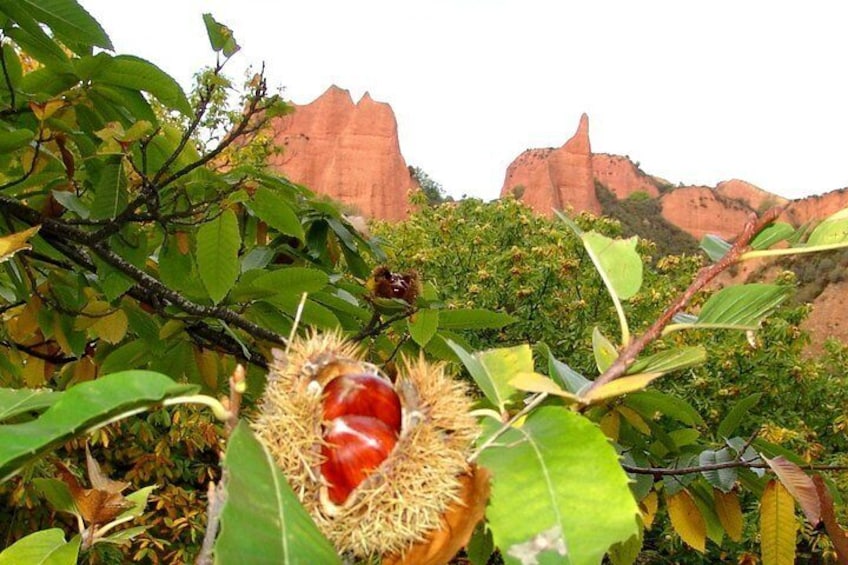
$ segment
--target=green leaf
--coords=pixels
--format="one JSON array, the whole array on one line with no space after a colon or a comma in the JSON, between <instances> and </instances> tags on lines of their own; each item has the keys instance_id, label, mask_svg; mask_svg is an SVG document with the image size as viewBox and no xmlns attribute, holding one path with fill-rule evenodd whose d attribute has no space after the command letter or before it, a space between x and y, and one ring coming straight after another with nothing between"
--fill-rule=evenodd
<instances>
[{"instance_id":1,"label":"green leaf","mask_svg":"<svg viewBox=\"0 0 848 565\"><path fill-rule=\"evenodd\" d=\"M60 39L70 47L74 45L83 44L87 46L95 46L110 50L114 48L108 36L98 22L81 6L74 0L12 0L17 2L37 20L49 26L56 35ZM85 52L77 52L82 56Z\"/></svg>"},{"instance_id":2,"label":"green leaf","mask_svg":"<svg viewBox=\"0 0 848 565\"><path fill-rule=\"evenodd\" d=\"M755 393L739 400L720 423L717 429L717 435L722 438L728 439L732 437L745 417L749 416L751 408L758 404L762 397L762 393Z\"/></svg>"},{"instance_id":3,"label":"green leaf","mask_svg":"<svg viewBox=\"0 0 848 565\"><path fill-rule=\"evenodd\" d=\"M296 296L299 301L301 293L311 293L321 291L329 282L329 277L325 272L314 269L299 267L286 267L260 276L253 280L253 285L261 288L274 290L279 294Z\"/></svg>"},{"instance_id":4,"label":"green leaf","mask_svg":"<svg viewBox=\"0 0 848 565\"><path fill-rule=\"evenodd\" d=\"M33 481L33 485L37 491L41 493L55 511L78 515L78 512L68 485L64 481L57 479L35 478Z\"/></svg>"},{"instance_id":5,"label":"green leaf","mask_svg":"<svg viewBox=\"0 0 848 565\"><path fill-rule=\"evenodd\" d=\"M706 470L701 473L711 485L726 493L732 490L737 479L737 471L734 467L710 470ZM704 466L730 462L734 460L736 456L729 448L725 447L718 450L705 450L700 453L699 458L699 465Z\"/></svg>"},{"instance_id":6,"label":"green leaf","mask_svg":"<svg viewBox=\"0 0 848 565\"><path fill-rule=\"evenodd\" d=\"M634 409L641 415L649 420L653 420L656 413L660 413L689 426L703 425L704 421L698 412L685 400L657 390L645 390L630 394L624 401L624 404Z\"/></svg>"},{"instance_id":7,"label":"green leaf","mask_svg":"<svg viewBox=\"0 0 848 565\"><path fill-rule=\"evenodd\" d=\"M197 233L197 248L196 259L199 276L214 303L219 304L231 289L238 278L239 272L238 250L241 244L238 221L234 213L228 209L215 219L201 226Z\"/></svg>"},{"instance_id":8,"label":"green leaf","mask_svg":"<svg viewBox=\"0 0 848 565\"><path fill-rule=\"evenodd\" d=\"M597 426L584 417L561 407L546 406L532 412L522 427L509 429L495 445L484 450L479 460L492 474L492 492L486 519L506 563L562 563L578 565L598 564L610 546L627 540L638 531L635 519L639 511L628 486L628 478L619 465L618 455Z\"/></svg>"},{"instance_id":9,"label":"green leaf","mask_svg":"<svg viewBox=\"0 0 848 565\"><path fill-rule=\"evenodd\" d=\"M285 563L310 563L331 565L341 562L332 546L320 532L299 501L267 450L256 440L247 424L242 420L233 432L228 443L224 464L226 475L226 500L221 515L221 530L214 549L216 565L225 565L245 563L275 565Z\"/></svg>"},{"instance_id":10,"label":"green leaf","mask_svg":"<svg viewBox=\"0 0 848 565\"><path fill-rule=\"evenodd\" d=\"M826 245L842 243L848 240L848 209L843 209L823 220L813 231L806 242L807 246Z\"/></svg>"},{"instance_id":11,"label":"green leaf","mask_svg":"<svg viewBox=\"0 0 848 565\"><path fill-rule=\"evenodd\" d=\"M287 200L281 197L274 191L264 187L259 187L256 191L253 198L249 204L255 214L270 226L281 233L295 237L301 241L305 241L305 234L299 218L292 209Z\"/></svg>"},{"instance_id":12,"label":"green leaf","mask_svg":"<svg viewBox=\"0 0 848 565\"><path fill-rule=\"evenodd\" d=\"M58 202L65 208L76 214L81 218L86 219L90 217L91 211L74 192L61 190L53 190L51 193L54 199Z\"/></svg>"},{"instance_id":13,"label":"green leaf","mask_svg":"<svg viewBox=\"0 0 848 565\"><path fill-rule=\"evenodd\" d=\"M445 339L446 343L460 359L486 398L503 413L511 395L516 391L509 383L516 374L522 372L532 372L532 353L530 357L530 367L528 371L526 367L500 376L505 377L501 382L497 382L481 358L482 353L470 354L461 346L450 339ZM494 357L500 355L499 351L504 351L505 357L511 357L516 361L523 356L519 352L509 353L508 349L503 350L494 350L490 352L493 356L489 361L489 365L501 368L507 363L495 361Z\"/></svg>"},{"instance_id":14,"label":"green leaf","mask_svg":"<svg viewBox=\"0 0 848 565\"><path fill-rule=\"evenodd\" d=\"M666 373L702 364L706 359L706 350L701 346L688 346L665 351L646 357L637 359L632 366L628 368L628 374L654 372Z\"/></svg>"},{"instance_id":15,"label":"green leaf","mask_svg":"<svg viewBox=\"0 0 848 565\"><path fill-rule=\"evenodd\" d=\"M128 203L127 180L123 170L123 156L108 156L101 171L90 213L91 219L113 219L125 209Z\"/></svg>"},{"instance_id":16,"label":"green leaf","mask_svg":"<svg viewBox=\"0 0 848 565\"><path fill-rule=\"evenodd\" d=\"M430 341L437 331L439 324L439 310L431 309L422 309L415 313L413 317L407 319L409 333L411 337L419 346L424 347Z\"/></svg>"},{"instance_id":17,"label":"green leaf","mask_svg":"<svg viewBox=\"0 0 848 565\"><path fill-rule=\"evenodd\" d=\"M216 52L223 52L224 56L229 58L240 49L234 38L232 30L228 27L216 21L210 13L204 13L203 18L212 49Z\"/></svg>"},{"instance_id":18,"label":"green leaf","mask_svg":"<svg viewBox=\"0 0 848 565\"><path fill-rule=\"evenodd\" d=\"M775 310L793 292L789 286L757 283L726 287L709 298L702 308L700 313L694 320L688 315L675 317L675 323L666 327L664 333L676 330L691 328L719 328L743 330L756 330L763 319Z\"/></svg>"},{"instance_id":19,"label":"green leaf","mask_svg":"<svg viewBox=\"0 0 848 565\"><path fill-rule=\"evenodd\" d=\"M709 234L700 241L700 247L708 256L713 262L719 261L730 249L732 247L730 243L715 235Z\"/></svg>"},{"instance_id":20,"label":"green leaf","mask_svg":"<svg viewBox=\"0 0 848 565\"><path fill-rule=\"evenodd\" d=\"M34 25L25 27L8 29L5 33L14 40L23 51L48 68L65 72L71 70L70 60L60 46L54 41L32 20ZM7 1L0 0L0 10L7 10L10 5Z\"/></svg>"},{"instance_id":21,"label":"green leaf","mask_svg":"<svg viewBox=\"0 0 848 565\"><path fill-rule=\"evenodd\" d=\"M148 92L165 105L178 111L187 116L191 115L192 109L182 89L174 79L155 65L141 58L128 55L119 55L112 58L95 72L92 78L92 82L101 83Z\"/></svg>"},{"instance_id":22,"label":"green leaf","mask_svg":"<svg viewBox=\"0 0 848 565\"><path fill-rule=\"evenodd\" d=\"M0 153L11 153L29 144L35 138L35 133L27 129L16 129L11 131L5 130L0 130Z\"/></svg>"},{"instance_id":23,"label":"green leaf","mask_svg":"<svg viewBox=\"0 0 848 565\"><path fill-rule=\"evenodd\" d=\"M439 328L450 330L462 330L499 329L507 325L514 323L517 319L507 314L483 309L455 309L451 310L441 310L440 315Z\"/></svg>"},{"instance_id":24,"label":"green leaf","mask_svg":"<svg viewBox=\"0 0 848 565\"><path fill-rule=\"evenodd\" d=\"M620 299L625 300L635 295L641 289L643 270L642 261L636 249L638 239L634 237L616 240L607 237L595 232L585 232L582 236L583 243L597 269L601 275L609 291Z\"/></svg>"},{"instance_id":25,"label":"green leaf","mask_svg":"<svg viewBox=\"0 0 848 565\"><path fill-rule=\"evenodd\" d=\"M594 356L599 372L602 373L613 363L618 356L618 352L615 346L601 333L599 328L595 325L592 335L592 343Z\"/></svg>"},{"instance_id":26,"label":"green leaf","mask_svg":"<svg viewBox=\"0 0 848 565\"><path fill-rule=\"evenodd\" d=\"M61 397L61 393L48 390L18 389L0 388L0 423L18 415L30 412L41 412L55 403Z\"/></svg>"},{"instance_id":27,"label":"green leaf","mask_svg":"<svg viewBox=\"0 0 848 565\"><path fill-rule=\"evenodd\" d=\"M568 391L572 393L577 394L592 382L581 374L575 371L567 364L555 358L547 345L543 343L538 343L537 347L541 353L547 357L548 361L548 368L549 376L560 384Z\"/></svg>"},{"instance_id":28,"label":"green leaf","mask_svg":"<svg viewBox=\"0 0 848 565\"><path fill-rule=\"evenodd\" d=\"M146 371L126 371L109 375L77 385L62 393L62 397L35 420L18 424L0 425L0 482L15 473L20 466L44 453L74 436L107 423L113 418L129 411L151 408L166 398L193 392L195 387L178 384L162 374Z\"/></svg>"},{"instance_id":29,"label":"green leaf","mask_svg":"<svg viewBox=\"0 0 848 565\"><path fill-rule=\"evenodd\" d=\"M791 225L781 222L770 224L758 233L755 238L751 241L750 247L754 249L766 249L779 242L786 240L795 233L795 229Z\"/></svg>"},{"instance_id":30,"label":"green leaf","mask_svg":"<svg viewBox=\"0 0 848 565\"><path fill-rule=\"evenodd\" d=\"M65 542L63 530L56 528L52 529L39 531L24 537L5 549L0 554L0 565L76 565L77 561L80 542L79 535L69 542Z\"/></svg>"},{"instance_id":31,"label":"green leaf","mask_svg":"<svg viewBox=\"0 0 848 565\"><path fill-rule=\"evenodd\" d=\"M514 347L493 349L480 352L474 354L483 366L490 381L496 390L499 401L498 406L502 407L509 403L516 390L509 382L517 375L523 373L530 373L534 371L532 351L528 344L524 344Z\"/></svg>"}]
</instances>

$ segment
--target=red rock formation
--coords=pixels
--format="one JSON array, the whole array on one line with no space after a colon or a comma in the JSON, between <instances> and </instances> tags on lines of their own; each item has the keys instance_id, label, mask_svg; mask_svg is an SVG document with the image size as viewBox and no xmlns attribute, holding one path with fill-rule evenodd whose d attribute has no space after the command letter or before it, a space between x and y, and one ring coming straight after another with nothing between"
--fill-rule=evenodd
<instances>
[{"instance_id":1,"label":"red rock formation","mask_svg":"<svg viewBox=\"0 0 848 565\"><path fill-rule=\"evenodd\" d=\"M724 198L712 188L700 186L674 188L660 198L662 215L666 220L687 232L699 240L706 234L713 234L726 239L733 239L739 232L751 213L752 209L738 201Z\"/></svg>"},{"instance_id":2,"label":"red rock formation","mask_svg":"<svg viewBox=\"0 0 848 565\"><path fill-rule=\"evenodd\" d=\"M785 217L794 225L799 226L808 222L819 221L848 206L848 188L844 188L821 195L813 196L802 199L792 201L786 206Z\"/></svg>"},{"instance_id":3,"label":"red rock formation","mask_svg":"<svg viewBox=\"0 0 848 565\"><path fill-rule=\"evenodd\" d=\"M407 192L414 184L400 150L395 116L389 104L376 102L366 93L355 105L348 91L332 86L311 104L297 105L293 114L275 119L272 124L275 142L284 148L283 154L272 158L269 165L295 182L340 201L358 213L370 217L393 220L405 218L407 214Z\"/></svg>"},{"instance_id":4,"label":"red rock formation","mask_svg":"<svg viewBox=\"0 0 848 565\"><path fill-rule=\"evenodd\" d=\"M577 211L589 211L597 214L602 209L595 195L591 148L588 133L588 115L582 114L577 133L559 149L530 149L518 156L509 166L500 196L515 195L536 211L549 216L553 214L554 209L563 210L570 207Z\"/></svg>"},{"instance_id":5,"label":"red rock formation","mask_svg":"<svg viewBox=\"0 0 848 565\"><path fill-rule=\"evenodd\" d=\"M659 195L659 191L653 178L642 172L628 157L606 154L592 154L592 164L594 179L606 186L619 199L626 198L636 192L643 192L654 198Z\"/></svg>"},{"instance_id":6,"label":"red rock formation","mask_svg":"<svg viewBox=\"0 0 848 565\"><path fill-rule=\"evenodd\" d=\"M785 206L789 201L786 199L764 190L750 183L736 179L732 179L718 183L715 189L717 193L726 198L739 201L754 210L762 212L775 206Z\"/></svg>"}]
</instances>

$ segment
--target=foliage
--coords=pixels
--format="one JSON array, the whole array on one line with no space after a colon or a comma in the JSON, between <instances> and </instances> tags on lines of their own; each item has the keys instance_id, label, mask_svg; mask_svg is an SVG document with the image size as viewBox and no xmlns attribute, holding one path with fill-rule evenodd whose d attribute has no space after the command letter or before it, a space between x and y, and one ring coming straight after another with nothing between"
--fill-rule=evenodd
<instances>
[{"instance_id":1,"label":"foliage","mask_svg":"<svg viewBox=\"0 0 848 565\"><path fill-rule=\"evenodd\" d=\"M420 189L429 205L436 205L452 199L446 195L442 185L430 177L422 168L415 166L409 166L410 175L419 185Z\"/></svg>"}]
</instances>

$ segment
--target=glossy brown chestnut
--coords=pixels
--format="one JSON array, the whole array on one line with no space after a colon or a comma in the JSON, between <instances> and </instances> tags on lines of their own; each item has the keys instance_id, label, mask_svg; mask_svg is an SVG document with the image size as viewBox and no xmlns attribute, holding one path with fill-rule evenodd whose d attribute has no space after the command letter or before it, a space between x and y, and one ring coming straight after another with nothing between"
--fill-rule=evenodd
<instances>
[{"instance_id":1,"label":"glossy brown chestnut","mask_svg":"<svg viewBox=\"0 0 848 565\"><path fill-rule=\"evenodd\" d=\"M343 504L354 489L389 456L397 441L397 433L381 420L369 416L353 415L344 415L327 422L324 437L325 443L322 447L322 454L325 459L321 466L321 473L328 483L328 494L331 501L338 505Z\"/></svg>"},{"instance_id":2,"label":"glossy brown chestnut","mask_svg":"<svg viewBox=\"0 0 848 565\"><path fill-rule=\"evenodd\" d=\"M323 389L323 421L330 421L340 416L349 415L368 416L380 420L390 427L396 434L400 432L402 416L400 399L390 383L384 379L370 374L348 374L339 376L330 381Z\"/></svg>"}]
</instances>

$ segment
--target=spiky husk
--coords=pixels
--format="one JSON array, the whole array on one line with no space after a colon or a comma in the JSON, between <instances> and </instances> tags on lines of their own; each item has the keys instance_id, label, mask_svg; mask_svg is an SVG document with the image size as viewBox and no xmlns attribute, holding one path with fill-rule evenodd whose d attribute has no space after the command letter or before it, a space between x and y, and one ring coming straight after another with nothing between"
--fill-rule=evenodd
<instances>
[{"instance_id":1,"label":"spiky husk","mask_svg":"<svg viewBox=\"0 0 848 565\"><path fill-rule=\"evenodd\" d=\"M403 406L404 421L401 435L393 451L374 473L356 488L343 506L335 506L321 496L321 388L336 375L346 372L372 372L377 370L362 361L361 351L334 334L325 334L294 342L287 353L272 368L259 416L252 425L256 434L274 456L307 510L339 551L364 556L400 553L443 525L442 516L451 505L466 504L460 498L462 487L461 475L469 470L467 455L478 430L474 418L470 415L471 401L465 385L445 374L443 365L427 363L423 358L405 362L395 384Z\"/></svg>"}]
</instances>

